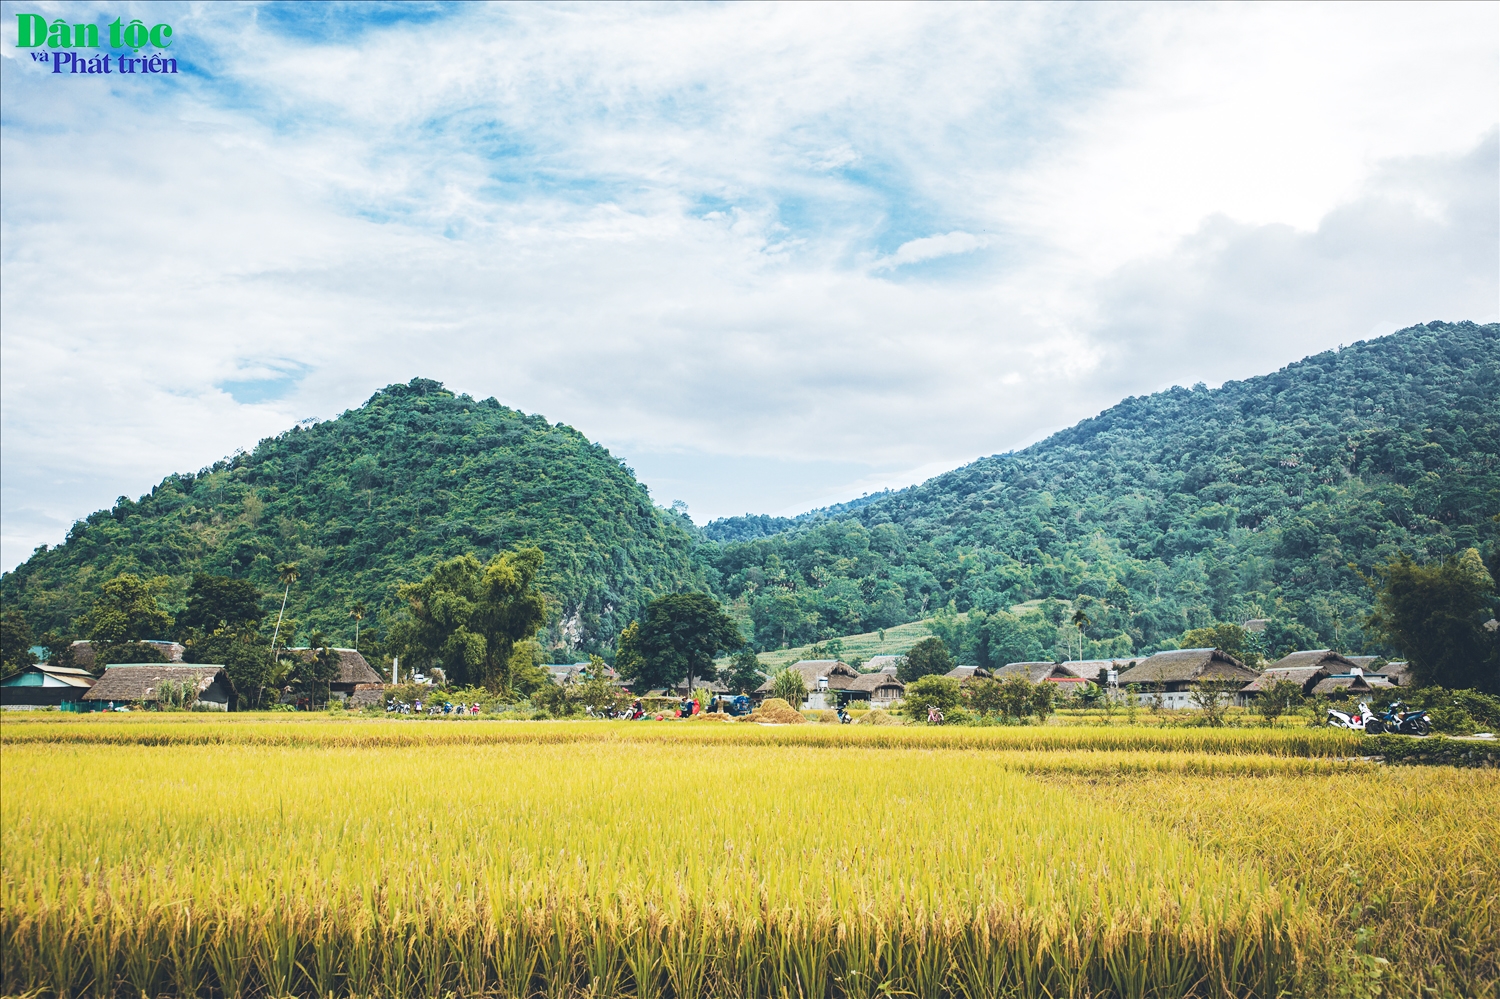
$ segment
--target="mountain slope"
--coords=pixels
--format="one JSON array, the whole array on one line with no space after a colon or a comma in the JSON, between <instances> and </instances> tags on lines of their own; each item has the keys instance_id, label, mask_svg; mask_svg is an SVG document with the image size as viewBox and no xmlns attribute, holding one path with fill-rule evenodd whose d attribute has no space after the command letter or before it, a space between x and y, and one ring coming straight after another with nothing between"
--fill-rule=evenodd
<instances>
[{"instance_id":1,"label":"mountain slope","mask_svg":"<svg viewBox=\"0 0 1500 999\"><path fill-rule=\"evenodd\" d=\"M1179 388L1128 400L1020 452L985 458L913 487L784 523L722 521L704 528L705 537L745 539L708 545L724 593L752 620L761 647L888 626L944 606L993 612L1039 597L1072 600L1088 615L1089 651L1102 655L1146 651L1210 621L1270 617L1291 640L1354 648L1369 645L1358 625L1369 605L1368 589L1349 563L1363 570L1401 550L1423 558L1478 546L1495 567L1497 527L1490 519L1500 507L1500 327L1433 323L1306 359L1269 375L1226 384L1217 390Z\"/></svg>"},{"instance_id":2,"label":"mountain slope","mask_svg":"<svg viewBox=\"0 0 1500 999\"><path fill-rule=\"evenodd\" d=\"M40 551L0 582L5 607L24 611L34 630L67 629L103 581L122 571L170 578L165 603L179 609L192 572L203 571L251 579L277 598L276 564L297 561L304 575L292 590L287 610L303 635L317 627L345 642L351 637L350 603L363 600L374 612L363 628L377 636L392 610L395 583L419 578L438 560L471 550L486 557L502 549L536 543L546 554L543 581L552 611L551 640L591 648L611 647L615 636L651 594L704 585L688 533L653 504L628 467L569 427L447 391L437 382L418 379L377 392L366 404L331 421L287 432L200 473L170 476L137 502L126 499L75 524L64 545Z\"/></svg>"}]
</instances>

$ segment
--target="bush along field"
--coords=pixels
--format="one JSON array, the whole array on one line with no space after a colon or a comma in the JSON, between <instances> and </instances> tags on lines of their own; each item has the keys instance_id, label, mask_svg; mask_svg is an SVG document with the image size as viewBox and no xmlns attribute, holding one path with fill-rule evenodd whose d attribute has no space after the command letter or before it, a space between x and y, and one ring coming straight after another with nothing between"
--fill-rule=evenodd
<instances>
[{"instance_id":1,"label":"bush along field","mask_svg":"<svg viewBox=\"0 0 1500 999\"><path fill-rule=\"evenodd\" d=\"M6 720L0 728L0 926L3 993L57 996L734 996L1171 996L1492 995L1499 981L1500 773L1487 769L1389 767L1359 759L1363 739L1319 730L628 725L603 723L469 724L181 716Z\"/></svg>"}]
</instances>

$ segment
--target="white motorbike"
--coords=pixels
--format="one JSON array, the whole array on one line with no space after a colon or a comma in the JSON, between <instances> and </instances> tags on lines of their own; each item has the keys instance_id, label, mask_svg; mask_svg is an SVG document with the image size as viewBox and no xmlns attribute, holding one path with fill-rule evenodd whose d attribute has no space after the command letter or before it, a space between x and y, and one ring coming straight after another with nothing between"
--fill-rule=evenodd
<instances>
[{"instance_id":1,"label":"white motorbike","mask_svg":"<svg viewBox=\"0 0 1500 999\"><path fill-rule=\"evenodd\" d=\"M1372 711L1367 702L1361 702L1358 711L1350 714L1329 707L1327 722L1329 726L1349 729L1372 735L1379 734L1384 730L1384 725L1380 718Z\"/></svg>"}]
</instances>

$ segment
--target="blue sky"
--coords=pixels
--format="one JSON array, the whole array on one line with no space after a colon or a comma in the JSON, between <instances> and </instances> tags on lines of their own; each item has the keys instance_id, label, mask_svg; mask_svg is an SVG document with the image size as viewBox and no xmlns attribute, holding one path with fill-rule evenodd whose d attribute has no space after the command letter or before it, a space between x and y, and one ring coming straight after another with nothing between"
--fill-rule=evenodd
<instances>
[{"instance_id":1,"label":"blue sky","mask_svg":"<svg viewBox=\"0 0 1500 999\"><path fill-rule=\"evenodd\" d=\"M744 512L791 513L922 477L1033 440L1139 392L1268 372L1306 354L1431 319L1493 321L1500 315L1497 138L1500 68L1496 5L1145 5L5 4L0 8L0 541L7 570L88 512L313 417L330 418L386 384L419 375L575 426L628 461L663 505L684 499L696 520ZM107 23L117 16L172 24L179 76L80 78L49 74L16 48L16 13Z\"/></svg>"}]
</instances>

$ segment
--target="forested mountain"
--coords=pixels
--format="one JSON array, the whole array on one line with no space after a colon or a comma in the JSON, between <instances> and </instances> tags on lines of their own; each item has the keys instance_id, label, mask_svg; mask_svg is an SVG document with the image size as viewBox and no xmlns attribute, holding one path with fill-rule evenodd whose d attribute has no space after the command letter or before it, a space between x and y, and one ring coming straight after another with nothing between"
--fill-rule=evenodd
<instances>
[{"instance_id":1,"label":"forested mountain","mask_svg":"<svg viewBox=\"0 0 1500 999\"><path fill-rule=\"evenodd\" d=\"M610 649L618 632L651 596L706 585L690 537L672 515L654 507L646 490L622 463L569 427L445 390L438 382L417 379L379 391L364 405L330 421L291 430L198 473L169 476L138 502L126 498L74 525L64 545L39 551L0 582L5 608L23 611L33 631L69 630L103 582L122 572L170 579L162 599L168 610L181 610L194 571L251 579L263 589L272 620L281 594L276 565L298 562L302 578L292 587L286 611L299 635L319 628L342 644L352 637L351 605L363 601L372 611L364 632L378 637L394 609L394 586L422 578L438 560L469 551L482 555L534 543L547 555L541 578L551 614L550 640L588 649Z\"/></svg>"},{"instance_id":2,"label":"forested mountain","mask_svg":"<svg viewBox=\"0 0 1500 999\"><path fill-rule=\"evenodd\" d=\"M1433 323L1307 358L1269 376L1132 398L1022 451L985 458L919 485L795 519L732 518L704 528L706 559L762 648L885 627L948 607L971 612L964 657L978 661L1036 658L1062 652L1074 610L1084 611L1085 655L1127 655L1168 645L1188 627L1268 617L1270 645L1320 645L1376 651L1360 628L1372 597L1360 574L1402 550L1420 559L1477 547L1495 572L1500 494L1500 325ZM1039 600L1047 621L1005 613L1019 603Z\"/></svg>"},{"instance_id":3,"label":"forested mountain","mask_svg":"<svg viewBox=\"0 0 1500 999\"><path fill-rule=\"evenodd\" d=\"M610 653L615 637L652 595L707 587L723 598L762 651L878 629L936 614L940 631L965 661L983 664L1066 655L1131 655L1170 645L1189 627L1268 618L1267 653L1289 645L1380 651L1360 630L1372 596L1360 575L1401 550L1422 559L1477 547L1494 573L1500 556L1500 325L1433 323L1303 360L1263 377L1130 399L1020 452L985 458L909 489L878 494L794 518L742 517L695 528L682 514L656 508L628 468L570 428L417 380L387 388L339 419L287 432L199 473L170 476L138 502L125 499L75 525L64 545L39 551L0 582L5 609L23 611L33 631L69 632L104 582L123 571L163 580L165 609L181 611L193 572L254 580L275 617L278 563L298 562L302 573L287 604L295 635L318 629L346 643L353 603L369 605L364 633L379 638L391 622L396 584L421 579L440 558L536 544L544 550L549 646Z\"/></svg>"}]
</instances>

